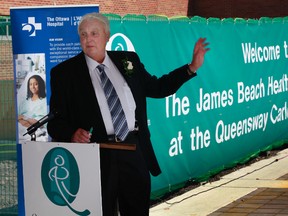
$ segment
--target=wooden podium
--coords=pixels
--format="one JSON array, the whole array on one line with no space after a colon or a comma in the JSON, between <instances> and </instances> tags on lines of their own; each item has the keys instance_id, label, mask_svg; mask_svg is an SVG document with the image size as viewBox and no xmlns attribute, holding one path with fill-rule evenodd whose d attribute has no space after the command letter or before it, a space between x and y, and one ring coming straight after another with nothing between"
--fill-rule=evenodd
<instances>
[{"instance_id":1,"label":"wooden podium","mask_svg":"<svg viewBox=\"0 0 288 216\"><path fill-rule=\"evenodd\" d=\"M120 143L115 142L117 143L99 143L101 149L102 148L114 149L123 150L128 150L132 151L136 150L136 145L134 144L126 143L122 143L118 142Z\"/></svg>"}]
</instances>

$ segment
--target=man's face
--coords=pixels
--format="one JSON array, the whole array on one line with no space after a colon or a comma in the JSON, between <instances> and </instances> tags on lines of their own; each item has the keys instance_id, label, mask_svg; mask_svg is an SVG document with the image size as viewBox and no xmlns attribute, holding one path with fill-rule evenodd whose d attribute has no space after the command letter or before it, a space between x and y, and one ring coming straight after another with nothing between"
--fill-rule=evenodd
<instances>
[{"instance_id":1,"label":"man's face","mask_svg":"<svg viewBox=\"0 0 288 216\"><path fill-rule=\"evenodd\" d=\"M80 41L83 52L91 58L99 62L100 64L103 60L105 55L105 51L106 43L107 43L109 39L109 35L105 32L105 28L104 23L101 22L96 19L92 19L90 20L86 20L82 22L80 27L79 28Z\"/></svg>"}]
</instances>

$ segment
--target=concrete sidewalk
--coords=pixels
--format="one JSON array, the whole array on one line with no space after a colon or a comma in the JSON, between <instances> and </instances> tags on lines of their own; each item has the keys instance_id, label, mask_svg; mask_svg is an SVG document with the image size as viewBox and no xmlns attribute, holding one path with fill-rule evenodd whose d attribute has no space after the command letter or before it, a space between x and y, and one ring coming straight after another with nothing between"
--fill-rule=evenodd
<instances>
[{"instance_id":1,"label":"concrete sidewalk","mask_svg":"<svg viewBox=\"0 0 288 216\"><path fill-rule=\"evenodd\" d=\"M150 209L150 216L204 216L208 215L212 216L223 215L244 216L249 215L254 216L259 215L269 215L288 216L288 148L279 152L273 157L259 161L241 169L222 177L219 181L205 184L177 197L171 199Z\"/></svg>"}]
</instances>

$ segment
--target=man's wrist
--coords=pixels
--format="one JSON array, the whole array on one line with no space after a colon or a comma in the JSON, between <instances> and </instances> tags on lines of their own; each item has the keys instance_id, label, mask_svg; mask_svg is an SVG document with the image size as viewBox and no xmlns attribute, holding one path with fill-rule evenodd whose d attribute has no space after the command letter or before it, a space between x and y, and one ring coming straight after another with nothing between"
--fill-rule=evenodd
<instances>
[{"instance_id":1,"label":"man's wrist","mask_svg":"<svg viewBox=\"0 0 288 216\"><path fill-rule=\"evenodd\" d=\"M191 70L190 64L187 64L187 72L189 75L193 75L196 74L196 70L192 69Z\"/></svg>"}]
</instances>

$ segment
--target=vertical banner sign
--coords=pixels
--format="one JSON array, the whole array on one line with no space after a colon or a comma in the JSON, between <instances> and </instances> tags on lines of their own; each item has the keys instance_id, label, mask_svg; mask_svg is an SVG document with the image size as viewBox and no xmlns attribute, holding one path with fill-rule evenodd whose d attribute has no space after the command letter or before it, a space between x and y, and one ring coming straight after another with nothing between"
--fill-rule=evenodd
<instances>
[{"instance_id":1,"label":"vertical banner sign","mask_svg":"<svg viewBox=\"0 0 288 216\"><path fill-rule=\"evenodd\" d=\"M17 122L17 130L16 139L19 144L31 139L30 134L27 134L27 128L47 115L49 110L50 86L50 72L51 68L61 62L78 54L81 50L77 29L79 21L84 14L92 12L99 12L99 5L70 5L68 6L34 7L11 8L10 13L11 19L14 68ZM19 200L18 204L19 210L19 215L25 215L24 198L22 180L22 145L17 145L18 155L18 169L19 187L18 194ZM46 124L38 129L34 133L36 141L48 141L48 136ZM34 158L34 155L29 156Z\"/></svg>"},{"instance_id":2,"label":"vertical banner sign","mask_svg":"<svg viewBox=\"0 0 288 216\"><path fill-rule=\"evenodd\" d=\"M90 12L99 12L99 5L91 5L87 6L46 7L24 8L11 8L10 14L11 16L12 39L14 62L14 72L16 85L17 105L17 142L24 140L31 140L29 134L24 135L27 131L28 127L46 115L48 111L50 92L50 69L57 64L79 53L81 49L77 30L78 24L83 14ZM38 129L35 133L37 141L48 141L48 135L45 126Z\"/></svg>"}]
</instances>

